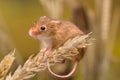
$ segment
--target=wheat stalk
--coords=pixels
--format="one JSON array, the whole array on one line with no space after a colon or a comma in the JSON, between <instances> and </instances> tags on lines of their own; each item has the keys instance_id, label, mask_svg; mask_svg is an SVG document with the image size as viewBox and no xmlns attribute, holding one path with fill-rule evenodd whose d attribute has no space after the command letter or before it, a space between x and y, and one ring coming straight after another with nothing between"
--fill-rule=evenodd
<instances>
[{"instance_id":1,"label":"wheat stalk","mask_svg":"<svg viewBox=\"0 0 120 80\"><path fill-rule=\"evenodd\" d=\"M0 80L4 80L5 77L11 66L15 58L14 56L15 50L11 52L9 53L11 54L6 55L0 63Z\"/></svg>"},{"instance_id":2,"label":"wheat stalk","mask_svg":"<svg viewBox=\"0 0 120 80\"><path fill-rule=\"evenodd\" d=\"M63 5L63 1L65 0L40 0L40 2L43 6L45 9L46 11L47 9L47 11L50 15L51 17L58 18L60 17L63 11L63 7L62 9Z\"/></svg>"},{"instance_id":3,"label":"wheat stalk","mask_svg":"<svg viewBox=\"0 0 120 80\"><path fill-rule=\"evenodd\" d=\"M49 59L50 63L50 65L54 65L55 63L59 62L64 59L69 57L70 58L71 58L79 53L78 51L78 47L79 48L85 47L90 44L92 39L91 34L90 32L89 34L81 36L79 35L72 39L70 39L66 42L65 42L63 46L53 52L53 56L52 54L49 58L47 55L43 55L40 51L36 56L33 56L33 55L29 57L29 58L22 67L21 64L16 70L12 76L11 73L6 77L6 80L22 80L30 78L34 76L36 72L40 72L42 70L46 69L46 60Z\"/></svg>"},{"instance_id":4,"label":"wheat stalk","mask_svg":"<svg viewBox=\"0 0 120 80\"><path fill-rule=\"evenodd\" d=\"M72 59L72 57L79 54L79 53L78 49L88 47L86 46L90 45L91 41L94 40L91 36L92 33L89 33L89 34L81 36L82 35L79 35L72 39L69 39L66 43L65 41L64 45L57 50L55 51L53 56L55 60L53 61L58 61L58 62L65 58L70 59Z\"/></svg>"}]
</instances>

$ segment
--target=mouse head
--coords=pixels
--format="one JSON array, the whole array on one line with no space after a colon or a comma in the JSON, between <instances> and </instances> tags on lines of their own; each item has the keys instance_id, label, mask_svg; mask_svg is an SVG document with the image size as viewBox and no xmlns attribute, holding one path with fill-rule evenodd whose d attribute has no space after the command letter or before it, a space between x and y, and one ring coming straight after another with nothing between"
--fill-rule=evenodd
<instances>
[{"instance_id":1,"label":"mouse head","mask_svg":"<svg viewBox=\"0 0 120 80\"><path fill-rule=\"evenodd\" d=\"M29 35L33 37L38 39L49 38L55 35L57 31L57 28L58 30L61 23L61 21L54 19L49 18L45 16L42 17L40 17L40 18L37 22L29 31Z\"/></svg>"}]
</instances>

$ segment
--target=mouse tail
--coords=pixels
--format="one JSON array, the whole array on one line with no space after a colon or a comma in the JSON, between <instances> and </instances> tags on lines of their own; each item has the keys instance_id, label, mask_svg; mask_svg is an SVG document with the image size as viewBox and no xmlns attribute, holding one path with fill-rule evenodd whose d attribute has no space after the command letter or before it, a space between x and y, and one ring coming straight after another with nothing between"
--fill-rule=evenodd
<instances>
[{"instance_id":1,"label":"mouse tail","mask_svg":"<svg viewBox=\"0 0 120 80\"><path fill-rule=\"evenodd\" d=\"M57 78L62 79L67 79L71 77L75 72L77 68L79 61L76 60L72 70L71 71L71 72L65 75L59 75L53 72L50 67L49 60L47 60L47 68L51 75Z\"/></svg>"}]
</instances>

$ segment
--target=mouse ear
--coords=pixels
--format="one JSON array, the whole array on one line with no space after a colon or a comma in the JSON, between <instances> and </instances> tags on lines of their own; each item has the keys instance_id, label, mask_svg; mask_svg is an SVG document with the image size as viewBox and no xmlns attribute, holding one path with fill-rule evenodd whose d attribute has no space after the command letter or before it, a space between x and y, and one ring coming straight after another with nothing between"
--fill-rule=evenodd
<instances>
[{"instance_id":1,"label":"mouse ear","mask_svg":"<svg viewBox=\"0 0 120 80\"><path fill-rule=\"evenodd\" d=\"M49 17L43 16L39 18L38 22L46 22L51 20Z\"/></svg>"},{"instance_id":2,"label":"mouse ear","mask_svg":"<svg viewBox=\"0 0 120 80\"><path fill-rule=\"evenodd\" d=\"M53 24L57 24L60 25L61 23L61 21L57 20L51 20L52 25Z\"/></svg>"},{"instance_id":3,"label":"mouse ear","mask_svg":"<svg viewBox=\"0 0 120 80\"><path fill-rule=\"evenodd\" d=\"M49 17L43 16L38 19L44 19Z\"/></svg>"}]
</instances>

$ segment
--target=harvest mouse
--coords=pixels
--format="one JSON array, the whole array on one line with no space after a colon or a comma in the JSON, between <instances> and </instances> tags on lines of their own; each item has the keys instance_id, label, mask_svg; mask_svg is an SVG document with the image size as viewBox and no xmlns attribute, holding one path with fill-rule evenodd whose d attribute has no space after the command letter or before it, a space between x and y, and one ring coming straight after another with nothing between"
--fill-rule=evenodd
<instances>
[{"instance_id":1,"label":"harvest mouse","mask_svg":"<svg viewBox=\"0 0 120 80\"><path fill-rule=\"evenodd\" d=\"M41 42L42 40L43 46L42 45L43 49L41 50L45 51L49 49L50 50L54 50L61 46L65 41L78 35L82 35L83 33L81 30L72 23L68 21L64 21L55 19L49 18L45 16L41 17L40 18L37 22L29 31L29 35L40 40Z\"/></svg>"},{"instance_id":2,"label":"harvest mouse","mask_svg":"<svg viewBox=\"0 0 120 80\"><path fill-rule=\"evenodd\" d=\"M29 35L35 38L40 40L43 44L41 51L42 52L45 54L50 55L52 54L52 50L53 52L56 48L57 49L64 44L64 42L71 38L72 38L78 35L83 35L83 32L75 25L71 22L67 21L54 19L44 16L42 17L40 17L40 18L35 25L31 28L30 27L29 34ZM65 76L62 76L52 73L49 67L48 68L48 69L51 73L52 74L57 77L64 78L66 78L70 76L74 73L74 70L68 75L64 77ZM76 64L75 68L77 66ZM78 65L78 62L77 63ZM49 66L49 63L48 64Z\"/></svg>"}]
</instances>

